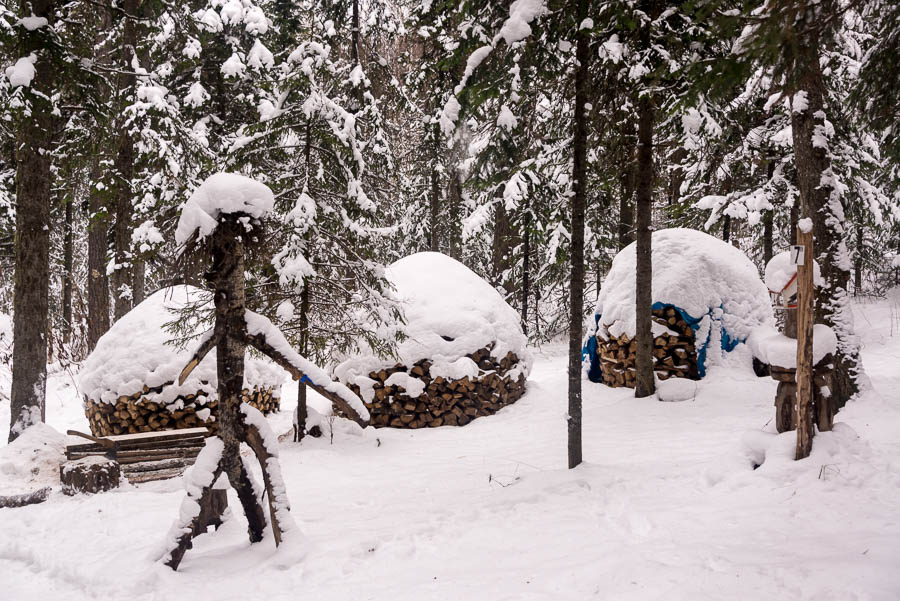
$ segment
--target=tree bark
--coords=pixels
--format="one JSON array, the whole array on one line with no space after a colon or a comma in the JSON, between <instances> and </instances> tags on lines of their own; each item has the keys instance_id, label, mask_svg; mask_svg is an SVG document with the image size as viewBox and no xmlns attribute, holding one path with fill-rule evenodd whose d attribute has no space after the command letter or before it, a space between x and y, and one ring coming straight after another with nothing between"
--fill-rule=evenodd
<instances>
[{"instance_id":1,"label":"tree bark","mask_svg":"<svg viewBox=\"0 0 900 601\"><path fill-rule=\"evenodd\" d=\"M211 243L212 265L207 277L215 288L215 335L219 338L216 350L219 404L218 435L225 444L220 465L237 493L248 520L248 531L251 542L261 541L266 522L264 513L257 499L240 454L240 443L246 436L246 428L240 411L241 393L243 386L245 345L243 341L245 325L244 255L245 249L243 239L247 232L234 214L220 218Z\"/></svg>"},{"instance_id":2,"label":"tree bark","mask_svg":"<svg viewBox=\"0 0 900 601\"><path fill-rule=\"evenodd\" d=\"M114 230L115 240L115 261L116 267L112 279L114 294L114 312L116 321L124 316L132 307L134 299L131 248L131 236L133 228L133 199L131 181L133 177L135 156L134 141L130 133L128 122L122 122L120 126L117 155L115 160L116 180L116 213ZM120 73L117 91L123 101L119 107L124 118L124 105L133 95L136 84L133 63L137 41L137 30L135 20L130 16L124 16L122 42L119 65ZM123 6L125 14L137 16L140 9L140 0L125 0Z\"/></svg>"},{"instance_id":3,"label":"tree bark","mask_svg":"<svg viewBox=\"0 0 900 601\"><path fill-rule=\"evenodd\" d=\"M723 219L722 236L723 241L730 244L731 232L731 218L729 215L725 215Z\"/></svg>"},{"instance_id":4,"label":"tree bark","mask_svg":"<svg viewBox=\"0 0 900 601\"><path fill-rule=\"evenodd\" d=\"M440 252L440 227L439 223L440 213L440 189L439 174L438 170L433 168L431 172L430 181L431 186L430 199L430 221L429 244L429 249L434 252Z\"/></svg>"},{"instance_id":5,"label":"tree bark","mask_svg":"<svg viewBox=\"0 0 900 601\"><path fill-rule=\"evenodd\" d=\"M523 266L522 271L522 285L521 296L522 300L521 315L521 322L523 331L527 336L528 328L528 315L530 288L530 244L531 236L530 232L532 216L530 210L530 204L526 200L525 213L523 220L523 229L522 234L523 238L522 255Z\"/></svg>"},{"instance_id":6,"label":"tree bark","mask_svg":"<svg viewBox=\"0 0 900 601\"><path fill-rule=\"evenodd\" d=\"M576 57L578 65L575 75L575 102L573 130L573 193L570 200L571 230L569 310L568 414L568 466L571 470L582 462L582 359L581 355L584 281L584 222L586 197L588 120L585 106L589 98L589 66L591 55L589 48L589 30L579 27L576 43ZM576 22L581 23L588 15L588 0L578 0Z\"/></svg>"},{"instance_id":7,"label":"tree bark","mask_svg":"<svg viewBox=\"0 0 900 601\"><path fill-rule=\"evenodd\" d=\"M99 158L95 158L95 163L93 167L89 197L88 254L88 353L94 349L99 339L109 328L109 288L106 272L108 216L104 201L105 191L97 188L99 181Z\"/></svg>"},{"instance_id":8,"label":"tree bark","mask_svg":"<svg viewBox=\"0 0 900 601\"><path fill-rule=\"evenodd\" d=\"M63 300L62 304L63 320L63 341L65 345L69 345L71 341L72 325L72 303L73 281L73 239L74 235L73 224L73 199L64 200L65 206L64 233L63 264Z\"/></svg>"},{"instance_id":9,"label":"tree bark","mask_svg":"<svg viewBox=\"0 0 900 601\"><path fill-rule=\"evenodd\" d=\"M309 288L310 282L308 277L304 282L300 297L300 315L299 319L300 333L300 352L302 356L308 357L309 343L309 321L310 299ZM297 427L296 442L302 441L306 433L305 425L308 417L307 392L307 383L301 379L298 383Z\"/></svg>"},{"instance_id":10,"label":"tree bark","mask_svg":"<svg viewBox=\"0 0 900 601\"><path fill-rule=\"evenodd\" d=\"M858 223L856 226L856 250L854 260L854 296L860 295L862 288L863 255L862 253L864 246L864 229L862 224Z\"/></svg>"},{"instance_id":11,"label":"tree bark","mask_svg":"<svg viewBox=\"0 0 900 601\"><path fill-rule=\"evenodd\" d=\"M620 250L634 241L633 230L634 225L633 200L635 177L635 159L636 149L633 144L628 143L628 157L625 165L623 166L620 177L621 181L621 192L619 208L619 217L617 230L619 246Z\"/></svg>"},{"instance_id":12,"label":"tree bark","mask_svg":"<svg viewBox=\"0 0 900 601\"><path fill-rule=\"evenodd\" d=\"M45 419L45 410L50 267L49 262L51 185L50 154L52 147L53 108L49 100L56 88L56 70L45 43L46 27L32 31L19 26L19 40L22 57L34 53L38 56L34 78L26 96L31 108L30 116L22 116L17 124L18 149L16 167L16 225L15 246L13 350L9 441L16 439L26 428ZM21 0L21 14L47 18L52 24L55 8L53 0Z\"/></svg>"},{"instance_id":13,"label":"tree bark","mask_svg":"<svg viewBox=\"0 0 900 601\"><path fill-rule=\"evenodd\" d=\"M652 395L655 391L655 382L652 351L653 347L652 326L652 298L651 221L652 212L653 150L654 109L649 94L643 94L638 101L638 136L637 159L636 212L635 228L636 232L636 304L635 308L636 322L635 396L639 398Z\"/></svg>"},{"instance_id":14,"label":"tree bark","mask_svg":"<svg viewBox=\"0 0 900 601\"><path fill-rule=\"evenodd\" d=\"M503 286L506 291L511 291L505 276L510 266L511 232L510 218L502 195L502 191L499 187L495 195L494 223L492 245L492 286Z\"/></svg>"}]
</instances>

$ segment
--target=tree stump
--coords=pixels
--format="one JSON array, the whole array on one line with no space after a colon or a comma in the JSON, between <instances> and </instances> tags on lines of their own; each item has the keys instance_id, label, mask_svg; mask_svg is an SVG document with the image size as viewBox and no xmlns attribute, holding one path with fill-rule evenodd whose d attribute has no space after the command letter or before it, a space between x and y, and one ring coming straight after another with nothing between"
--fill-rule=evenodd
<instances>
[{"instance_id":1,"label":"tree stump","mask_svg":"<svg viewBox=\"0 0 900 601\"><path fill-rule=\"evenodd\" d=\"M796 382L796 368L785 368L773 365L769 367L771 377L779 382L776 394L775 404L776 410L776 429L780 433L796 429L798 421L797 414L797 396L798 386ZM830 387L832 368L832 357L829 353L814 367L813 390L813 401L812 412L814 421L820 432L832 430L834 412L830 398Z\"/></svg>"},{"instance_id":2,"label":"tree stump","mask_svg":"<svg viewBox=\"0 0 900 601\"><path fill-rule=\"evenodd\" d=\"M62 493L69 495L74 495L78 493L87 493L91 494L110 490L119 486L120 474L119 464L114 460L103 457L92 456L76 460L64 462L60 467L60 480L62 484Z\"/></svg>"}]
</instances>

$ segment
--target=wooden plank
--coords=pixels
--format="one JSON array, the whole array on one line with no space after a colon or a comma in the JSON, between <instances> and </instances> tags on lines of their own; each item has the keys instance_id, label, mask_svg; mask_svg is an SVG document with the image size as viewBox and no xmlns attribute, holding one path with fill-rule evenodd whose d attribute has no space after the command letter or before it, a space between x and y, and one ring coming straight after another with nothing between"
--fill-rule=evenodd
<instances>
[{"instance_id":1,"label":"wooden plank","mask_svg":"<svg viewBox=\"0 0 900 601\"><path fill-rule=\"evenodd\" d=\"M205 437L197 437L195 438L183 439L172 441L158 441L127 444L119 447L120 451L124 450L128 451L132 450L147 449L160 449L184 447L202 447L205 442ZM67 452L79 453L100 454L106 450L96 445L85 444L87 445L71 445L67 447Z\"/></svg>"},{"instance_id":2,"label":"wooden plank","mask_svg":"<svg viewBox=\"0 0 900 601\"><path fill-rule=\"evenodd\" d=\"M123 472L127 477L133 474L138 474L156 471L163 471L172 470L178 468L182 471L195 463L195 458L181 458L177 459L169 459L165 460L140 462L123 466Z\"/></svg>"}]
</instances>

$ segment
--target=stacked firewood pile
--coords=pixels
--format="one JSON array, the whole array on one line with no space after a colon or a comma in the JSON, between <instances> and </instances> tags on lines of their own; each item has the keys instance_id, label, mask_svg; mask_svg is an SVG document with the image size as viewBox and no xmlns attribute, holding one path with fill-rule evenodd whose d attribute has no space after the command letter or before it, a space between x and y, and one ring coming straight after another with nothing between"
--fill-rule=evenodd
<instances>
[{"instance_id":1,"label":"stacked firewood pile","mask_svg":"<svg viewBox=\"0 0 900 601\"><path fill-rule=\"evenodd\" d=\"M191 394L179 397L169 404L165 404L144 398L150 393L159 393L162 388L152 389L145 386L143 391L130 396L121 396L116 403L97 402L90 399L85 399L85 411L92 433L96 436L107 436L206 426L215 431L218 405L218 400L198 403L197 399L205 400L202 394ZM280 408L280 387L272 387L260 388L256 387L251 390L246 388L242 392L242 400L264 413L277 412Z\"/></svg>"},{"instance_id":2,"label":"stacked firewood pile","mask_svg":"<svg viewBox=\"0 0 900 601\"><path fill-rule=\"evenodd\" d=\"M168 432L134 434L101 438L92 443L68 445L66 451L67 462L60 469L61 479L75 492L96 492L107 490L117 484L106 483L101 476L98 486L97 466L104 468L109 465L115 466L114 473L116 481L120 473L132 484L170 478L181 475L185 469L194 463L209 434L208 428L200 427Z\"/></svg>"},{"instance_id":3,"label":"stacked firewood pile","mask_svg":"<svg viewBox=\"0 0 900 601\"><path fill-rule=\"evenodd\" d=\"M673 377L699 379L694 331L675 308L670 306L653 310L653 322L665 327L666 331L655 336L653 349L654 367L658 377L663 380ZM603 383L611 387L635 387L635 364L636 342L624 334L618 337L609 336L607 332L608 340L598 335L598 352ZM654 331L660 331L657 326Z\"/></svg>"},{"instance_id":4,"label":"stacked firewood pile","mask_svg":"<svg viewBox=\"0 0 900 601\"><path fill-rule=\"evenodd\" d=\"M511 352L498 361L491 357L491 350L486 347L466 356L479 366L478 376L453 379L430 376L431 361L424 359L417 362L410 368L400 364L368 374L374 380L372 401L365 404L371 415L371 424L375 427L416 428L465 425L477 417L494 414L501 408L518 400L525 393L525 375L520 373L515 378L509 372L519 364L519 357ZM394 374L400 372L407 373L412 377L421 380L425 387L424 393L414 398L408 396L404 388L384 383ZM350 385L351 389L359 395L360 390L358 386Z\"/></svg>"}]
</instances>

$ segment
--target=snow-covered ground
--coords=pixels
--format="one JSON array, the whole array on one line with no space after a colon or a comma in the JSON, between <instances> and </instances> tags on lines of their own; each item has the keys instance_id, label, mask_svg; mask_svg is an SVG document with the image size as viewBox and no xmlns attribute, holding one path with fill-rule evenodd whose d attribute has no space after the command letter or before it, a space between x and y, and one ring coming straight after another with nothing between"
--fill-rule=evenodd
<instances>
[{"instance_id":1,"label":"snow-covered ground","mask_svg":"<svg viewBox=\"0 0 900 601\"><path fill-rule=\"evenodd\" d=\"M198 538L176 574L151 558L178 512L183 495L180 481L153 483L93 496L65 497L56 491L45 504L0 511L0 598L6 601L60 599L292 599L477 600L528 599L691 600L897 600L900 594L900 301L857 304L857 325L865 343L864 360L874 388L838 414L836 431L817 436L811 458L793 463L794 434L772 435L774 380L754 378L745 351L713 368L691 401L664 403L585 382L584 421L585 465L566 471L566 363L563 346L538 350L527 393L518 403L462 428L361 431L349 422L338 423L333 442L322 439L282 444L281 462L295 517L308 540L304 558L276 552L271 538L250 547L236 498L231 497L232 517L219 531ZM50 379L47 419L56 430L88 428L70 377L59 373ZM296 390L286 385L283 412L270 420L277 433L288 431ZM0 448L0 482L15 475L12 448ZM9 401L0 401L0 423L8 423Z\"/></svg>"}]
</instances>

